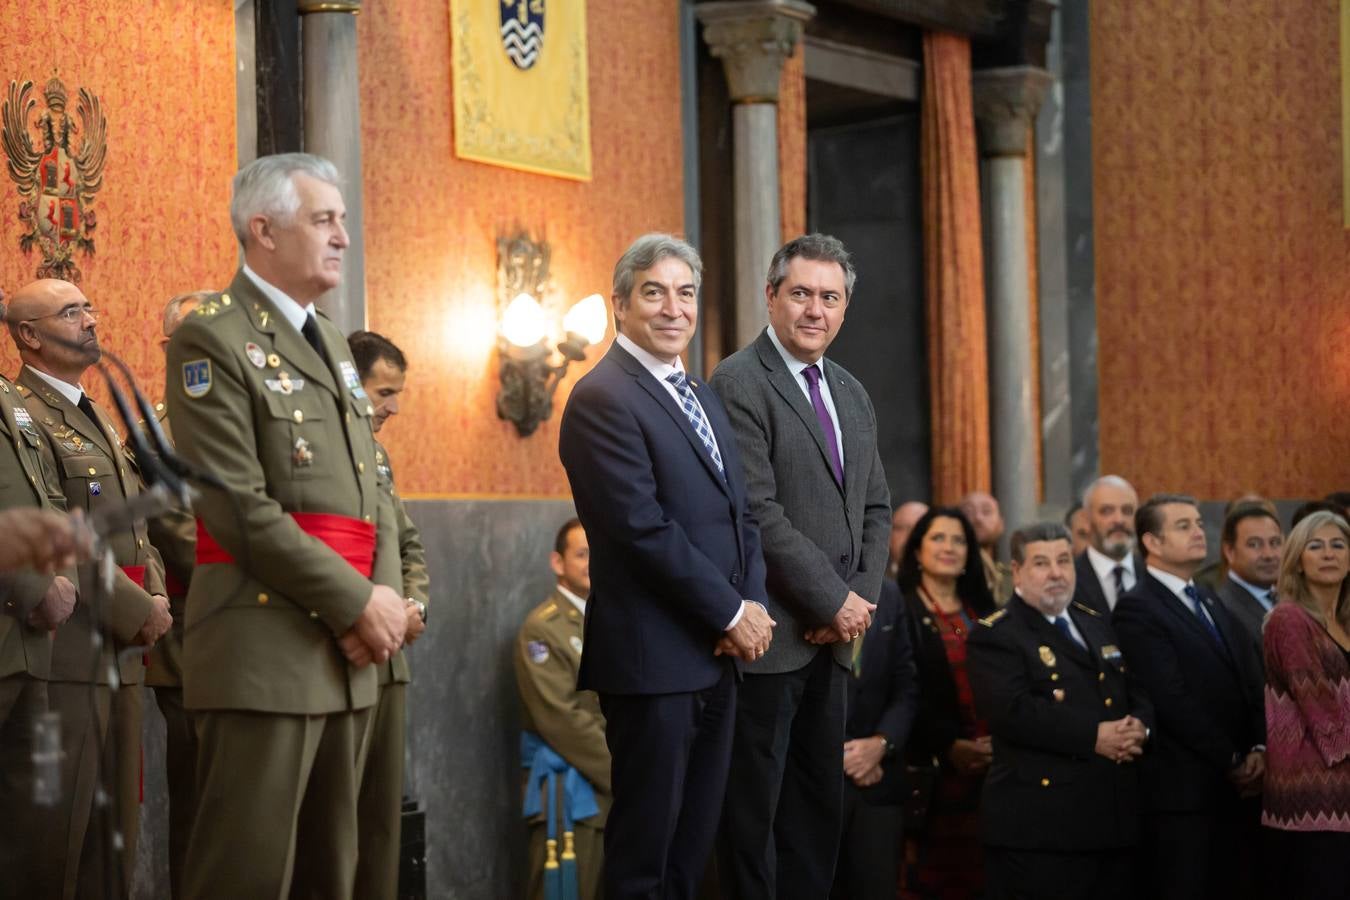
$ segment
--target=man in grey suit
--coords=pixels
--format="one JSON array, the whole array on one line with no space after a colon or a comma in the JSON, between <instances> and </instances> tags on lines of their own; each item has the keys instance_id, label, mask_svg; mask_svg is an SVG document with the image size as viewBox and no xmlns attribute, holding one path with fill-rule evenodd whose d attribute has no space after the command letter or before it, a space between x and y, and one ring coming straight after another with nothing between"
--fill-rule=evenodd
<instances>
[{"instance_id":1,"label":"man in grey suit","mask_svg":"<svg viewBox=\"0 0 1350 900\"><path fill-rule=\"evenodd\" d=\"M1283 536L1279 520L1268 503L1250 502L1236 505L1225 518L1221 534L1221 551L1226 562L1227 574L1215 588L1222 605L1230 611L1260 648L1263 620L1276 601L1275 588L1281 563Z\"/></svg>"},{"instance_id":2,"label":"man in grey suit","mask_svg":"<svg viewBox=\"0 0 1350 900\"><path fill-rule=\"evenodd\" d=\"M842 325L855 277L848 253L836 238L810 234L788 243L773 256L765 288L770 326L749 345L719 364L710 382L728 411L745 468L751 513L759 523L767 574L769 614L778 622L777 637L763 658L746 666L736 718L731 769L738 774L729 786L723 810L720 869L724 895L744 900L829 896L840 835L847 676L875 608L886 566L890 525L889 495L876 444L875 414L865 389L848 372L822 356ZM879 758L870 762L889 765L895 751L885 740L867 743Z\"/></svg>"}]
</instances>

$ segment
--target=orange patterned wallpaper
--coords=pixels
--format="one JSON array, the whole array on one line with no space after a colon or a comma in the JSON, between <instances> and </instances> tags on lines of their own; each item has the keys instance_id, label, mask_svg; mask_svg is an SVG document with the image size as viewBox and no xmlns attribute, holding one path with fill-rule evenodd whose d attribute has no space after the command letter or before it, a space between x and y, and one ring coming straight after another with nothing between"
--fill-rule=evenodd
<instances>
[{"instance_id":1,"label":"orange patterned wallpaper","mask_svg":"<svg viewBox=\"0 0 1350 900\"><path fill-rule=\"evenodd\" d=\"M804 60L804 44L799 42L792 57L786 60L780 78L780 94L778 108L778 126L781 235L784 243L804 233L807 226L807 131Z\"/></svg>"},{"instance_id":2,"label":"orange patterned wallpaper","mask_svg":"<svg viewBox=\"0 0 1350 900\"><path fill-rule=\"evenodd\" d=\"M594 178L584 184L460 160L453 155L448 0L402 0L365 5L358 21L369 326L400 344L410 360L408 390L401 414L383 430L405 495L568 496L567 481L557 457L558 422L569 388L588 366L573 366L555 398L554 415L526 440L494 412L498 385L494 288L497 235L520 226L542 233L553 248L551 271L556 297L563 307L595 291L608 297L613 264L633 237L650 230L681 231L683 224L677 0L591 0L587 14ZM603 353L604 346L590 349L589 361ZM634 36L648 35L638 52Z\"/></svg>"},{"instance_id":3,"label":"orange patterned wallpaper","mask_svg":"<svg viewBox=\"0 0 1350 900\"><path fill-rule=\"evenodd\" d=\"M150 396L159 397L163 390L163 363L158 338L163 305L172 295L193 289L223 287L235 267L236 247L228 222L229 181L236 168L233 3L229 0L194 0L190 3L117 0L0 0L0 91L12 81L34 80L41 111L41 88L54 75L61 77L70 95L68 111L73 117L77 91L82 86L100 97L108 124L108 150L103 186L94 199L96 256L76 255L85 293L102 312L99 328L103 345L128 360ZM10 293L32 280L42 257L36 247L28 257L20 252L17 187L0 166L0 287ZM9 334L0 330L0 371L13 376L19 366Z\"/></svg>"},{"instance_id":4,"label":"orange patterned wallpaper","mask_svg":"<svg viewBox=\"0 0 1350 900\"><path fill-rule=\"evenodd\" d=\"M1273 497L1304 497L1350 487L1350 416L1350 235L1341 224L1342 193L1337 0L1290 4L1284 0L1178 3L1173 0L1102 0L1092 5L1092 70L1095 242L1100 369L1101 469L1124 474L1146 491L1183 489L1216 500L1254 489Z\"/></svg>"}]
</instances>

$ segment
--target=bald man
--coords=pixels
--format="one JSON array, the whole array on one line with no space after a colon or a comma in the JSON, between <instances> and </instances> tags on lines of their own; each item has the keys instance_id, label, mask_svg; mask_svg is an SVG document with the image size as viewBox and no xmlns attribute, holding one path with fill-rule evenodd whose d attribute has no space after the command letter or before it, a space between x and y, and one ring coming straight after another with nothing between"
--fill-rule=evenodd
<instances>
[{"instance_id":1,"label":"bald man","mask_svg":"<svg viewBox=\"0 0 1350 900\"><path fill-rule=\"evenodd\" d=\"M897 575L900 562L905 546L916 523L929 509L928 505L920 501L907 501L899 505L893 513L889 547L889 556L887 568L887 579L894 579Z\"/></svg>"},{"instance_id":2,"label":"bald man","mask_svg":"<svg viewBox=\"0 0 1350 900\"><path fill-rule=\"evenodd\" d=\"M152 645L168 630L171 620L160 558L149 543L145 523L107 538L116 566L111 594L95 602L90 579L68 624L56 632L48 689L51 707L62 715L62 795L51 833L44 839L44 869L61 872L64 898L103 896L111 852L103 822L90 820L102 746L104 772L115 773L116 824L121 833L123 851L118 861L126 890L130 892L139 829L141 724L143 710L141 654L126 648ZM118 505L140 493L139 480L123 456L119 437L105 414L84 394L80 378L102 356L96 331L97 313L77 286L51 278L26 285L11 299L7 324L23 363L17 386L41 438L40 450L45 463L58 475L68 508L88 513ZM113 640L96 650L91 638L100 623ZM101 624L90 611L101 605ZM120 688L112 688L114 665Z\"/></svg>"},{"instance_id":3,"label":"bald man","mask_svg":"<svg viewBox=\"0 0 1350 900\"><path fill-rule=\"evenodd\" d=\"M1006 529L998 500L985 491L972 491L962 498L958 506L971 522L980 546L980 555L988 585L997 605L1003 608L1012 596L1013 588L1011 568L1007 564L997 560L997 544Z\"/></svg>"},{"instance_id":4,"label":"bald man","mask_svg":"<svg viewBox=\"0 0 1350 900\"><path fill-rule=\"evenodd\" d=\"M174 508L148 522L150 542L162 558L173 626L155 646L147 658L146 684L153 689L156 703L166 723L165 769L169 800L169 860L172 897L181 897L182 871L196 806L195 773L197 742L191 714L184 708L182 682L182 653L187 591L195 563L196 543L196 520L188 510ZM211 292L200 291L177 295L167 303L163 314L161 346L165 347L176 329ZM165 404L161 401L155 405L156 417L171 442L172 434Z\"/></svg>"}]
</instances>

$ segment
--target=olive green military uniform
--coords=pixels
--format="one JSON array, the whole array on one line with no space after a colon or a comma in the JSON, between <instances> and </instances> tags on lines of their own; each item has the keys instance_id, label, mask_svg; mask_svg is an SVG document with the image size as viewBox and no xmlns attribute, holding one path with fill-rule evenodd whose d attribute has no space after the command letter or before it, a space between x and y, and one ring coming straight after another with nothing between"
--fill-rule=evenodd
<instances>
[{"instance_id":1,"label":"olive green military uniform","mask_svg":"<svg viewBox=\"0 0 1350 900\"><path fill-rule=\"evenodd\" d=\"M406 718L406 686L410 681L410 670L403 650L379 667L379 696L370 725L358 804L359 850L354 897L372 900L397 898ZM396 511L404 597L427 604L429 579L426 572L425 551L418 532L395 489L391 463L386 450L376 442L377 475L381 488L389 492Z\"/></svg>"},{"instance_id":2,"label":"olive green military uniform","mask_svg":"<svg viewBox=\"0 0 1350 900\"><path fill-rule=\"evenodd\" d=\"M30 626L26 620L45 597L54 577L30 571L0 577L0 595L3 599L0 618L0 896L51 896L60 890L60 872L44 873L37 864L42 829L35 826L31 759L34 722L48 707L47 684L51 663L51 637L48 631ZM53 471L43 464L40 450L42 439L12 382L0 376L0 509L19 508L65 509L66 505ZM76 583L74 570L60 573Z\"/></svg>"},{"instance_id":3,"label":"olive green military uniform","mask_svg":"<svg viewBox=\"0 0 1350 900\"><path fill-rule=\"evenodd\" d=\"M65 896L97 896L105 880L102 827L89 820L102 745L105 771L115 771L117 808L124 845L122 868L128 886L133 875L139 831L144 666L140 654L121 654L134 640L153 610L151 595L165 595L162 563L149 542L145 522L138 522L133 528L105 538L118 567L144 566L144 587L120 569L115 570L112 594L100 598L104 622L113 635L121 686L114 692L109 686L109 653L96 658L89 636L97 621L91 610L95 600L90 581L81 578L80 601L70 621L55 633L49 694L51 707L61 714L65 757L63 768L63 799L72 802L65 848ZM44 439L41 448L45 462L57 473L69 508L93 513L102 508L118 506L141 491L138 475L125 461L118 434L105 413L95 403L96 422L26 365L17 379L25 405Z\"/></svg>"},{"instance_id":4,"label":"olive green military uniform","mask_svg":"<svg viewBox=\"0 0 1350 900\"><path fill-rule=\"evenodd\" d=\"M604 734L605 724L597 693L577 690L577 672L581 661L584 618L576 606L558 591L530 612L518 633L513 658L523 708L522 728L537 734L584 777L595 791L599 814L575 823L574 835L580 900L591 900L600 896L604 828L611 802L610 757ZM546 858L546 824L543 814L530 820L528 898L543 898L542 876ZM563 852L561 833L557 853Z\"/></svg>"},{"instance_id":5,"label":"olive green military uniform","mask_svg":"<svg viewBox=\"0 0 1350 900\"><path fill-rule=\"evenodd\" d=\"M196 530L195 518L190 511L176 507L148 521L149 539L163 560L173 626L155 645L147 658L145 683L153 689L156 702L166 724L165 766L169 803L169 855L172 896L181 897L182 870L195 811L195 768L197 741L190 713L184 708L181 675L182 640L186 615L186 594L195 560ZM154 407L159 424L171 442L172 436L165 404L161 402ZM134 458L129 445L125 449L134 465Z\"/></svg>"},{"instance_id":6,"label":"olive green military uniform","mask_svg":"<svg viewBox=\"0 0 1350 900\"><path fill-rule=\"evenodd\" d=\"M357 853L356 803L361 743L378 687L376 667L353 668L335 641L361 617L375 583L402 588L393 501L378 487L371 403L360 388L345 339L321 313L317 324L327 363L241 270L227 291L206 300L179 326L169 343L166 398L181 456L224 480L229 492L206 488L196 504L197 515L230 560L206 563L200 546L188 593L182 672L185 704L193 713L198 739L198 805L185 868L184 895L189 898L283 898L292 887L298 896L351 897ZM329 544L302 529L292 514L328 514L375 525L377 535L372 578L361 573Z\"/></svg>"}]
</instances>

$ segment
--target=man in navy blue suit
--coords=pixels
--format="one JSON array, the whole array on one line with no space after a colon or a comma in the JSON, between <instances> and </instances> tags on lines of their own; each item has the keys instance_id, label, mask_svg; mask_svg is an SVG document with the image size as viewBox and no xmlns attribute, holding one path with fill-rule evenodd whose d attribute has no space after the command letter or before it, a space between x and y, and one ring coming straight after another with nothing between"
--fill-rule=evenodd
<instances>
[{"instance_id":1,"label":"man in navy blue suit","mask_svg":"<svg viewBox=\"0 0 1350 900\"><path fill-rule=\"evenodd\" d=\"M607 898L693 898L711 851L728 776L740 662L759 659L770 645L773 622L765 609L765 573L756 524L749 511L735 436L718 397L702 381L686 377L680 357L695 332L702 263L693 247L671 235L647 234L634 241L615 266L612 298L618 336L606 355L574 388L561 421L560 454L591 549L591 583L578 687L599 692L612 762L613 801L605 836L604 893Z\"/></svg>"}]
</instances>

